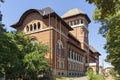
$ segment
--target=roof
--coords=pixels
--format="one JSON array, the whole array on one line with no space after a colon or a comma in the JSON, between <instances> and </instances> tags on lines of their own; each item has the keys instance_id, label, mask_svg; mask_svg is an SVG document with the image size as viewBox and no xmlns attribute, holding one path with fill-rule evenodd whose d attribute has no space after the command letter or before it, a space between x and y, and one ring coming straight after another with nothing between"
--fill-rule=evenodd
<instances>
[{"instance_id":1,"label":"roof","mask_svg":"<svg viewBox=\"0 0 120 80\"><path fill-rule=\"evenodd\" d=\"M67 12L62 16L61 16L63 19L68 18L75 16L79 16L80 15L85 17L90 24L91 21L86 13L77 8L73 8L75 9L72 9Z\"/></svg>"},{"instance_id":2,"label":"roof","mask_svg":"<svg viewBox=\"0 0 120 80\"><path fill-rule=\"evenodd\" d=\"M98 52L94 47L90 45L89 48L92 52Z\"/></svg>"},{"instance_id":3,"label":"roof","mask_svg":"<svg viewBox=\"0 0 120 80\"><path fill-rule=\"evenodd\" d=\"M89 49L94 53L98 53L100 56L100 54L93 46L89 45Z\"/></svg>"},{"instance_id":4,"label":"roof","mask_svg":"<svg viewBox=\"0 0 120 80\"><path fill-rule=\"evenodd\" d=\"M32 12L36 12L40 14L40 15L44 17L44 16L48 16L48 14L53 14L57 16L62 22L69 30L73 30L60 16L56 14L54 10L53 10L49 7L47 7L40 10L38 9L30 9L23 13L23 14L17 23L16 23L10 26L14 28L15 28L20 26L23 22L27 15L28 15Z\"/></svg>"},{"instance_id":5,"label":"roof","mask_svg":"<svg viewBox=\"0 0 120 80\"><path fill-rule=\"evenodd\" d=\"M61 17L63 18L75 15L80 14L84 14L86 13L82 11L77 8L75 8L70 10Z\"/></svg>"},{"instance_id":6,"label":"roof","mask_svg":"<svg viewBox=\"0 0 120 80\"><path fill-rule=\"evenodd\" d=\"M52 13L56 12L49 7L46 7L46 8L39 10L38 10L41 14L41 15L45 16L43 15L47 15L51 13Z\"/></svg>"},{"instance_id":7,"label":"roof","mask_svg":"<svg viewBox=\"0 0 120 80\"><path fill-rule=\"evenodd\" d=\"M81 42L69 32L68 35L68 37L72 38L74 40L79 43Z\"/></svg>"}]
</instances>

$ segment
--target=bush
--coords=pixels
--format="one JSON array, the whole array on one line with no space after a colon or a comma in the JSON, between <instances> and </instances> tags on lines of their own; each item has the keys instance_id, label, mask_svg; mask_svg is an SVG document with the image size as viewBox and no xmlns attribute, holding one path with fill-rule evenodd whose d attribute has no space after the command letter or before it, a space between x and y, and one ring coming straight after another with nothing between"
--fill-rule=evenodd
<instances>
[{"instance_id":1,"label":"bush","mask_svg":"<svg viewBox=\"0 0 120 80\"><path fill-rule=\"evenodd\" d=\"M95 74L95 72L91 69L90 68L87 72L88 80L104 80L102 76L97 74Z\"/></svg>"}]
</instances>

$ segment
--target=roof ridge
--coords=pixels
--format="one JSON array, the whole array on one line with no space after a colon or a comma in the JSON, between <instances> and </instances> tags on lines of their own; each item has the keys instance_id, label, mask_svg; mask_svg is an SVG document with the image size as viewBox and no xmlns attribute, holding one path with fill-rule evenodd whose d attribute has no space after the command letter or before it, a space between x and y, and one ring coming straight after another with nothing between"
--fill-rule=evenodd
<instances>
[{"instance_id":1,"label":"roof ridge","mask_svg":"<svg viewBox=\"0 0 120 80\"><path fill-rule=\"evenodd\" d=\"M63 18L73 16L79 14L87 14L81 10L77 8L74 8L68 11L64 14L61 16Z\"/></svg>"}]
</instances>

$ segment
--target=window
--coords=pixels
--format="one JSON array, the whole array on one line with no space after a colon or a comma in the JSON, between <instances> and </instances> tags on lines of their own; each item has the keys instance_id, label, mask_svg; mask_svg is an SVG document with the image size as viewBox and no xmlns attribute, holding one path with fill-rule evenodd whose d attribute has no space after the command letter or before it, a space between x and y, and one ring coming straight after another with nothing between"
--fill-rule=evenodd
<instances>
[{"instance_id":1,"label":"window","mask_svg":"<svg viewBox=\"0 0 120 80\"><path fill-rule=\"evenodd\" d=\"M64 65L62 61L61 64L61 68L64 68Z\"/></svg>"},{"instance_id":2,"label":"window","mask_svg":"<svg viewBox=\"0 0 120 80\"><path fill-rule=\"evenodd\" d=\"M57 68L59 68L59 60L57 63Z\"/></svg>"},{"instance_id":3,"label":"window","mask_svg":"<svg viewBox=\"0 0 120 80\"><path fill-rule=\"evenodd\" d=\"M83 56L81 56L81 62L83 62Z\"/></svg>"},{"instance_id":4,"label":"window","mask_svg":"<svg viewBox=\"0 0 120 80\"><path fill-rule=\"evenodd\" d=\"M38 41L34 38L33 38L30 40L32 44L38 43Z\"/></svg>"},{"instance_id":5,"label":"window","mask_svg":"<svg viewBox=\"0 0 120 80\"><path fill-rule=\"evenodd\" d=\"M79 24L79 18L76 23Z\"/></svg>"},{"instance_id":6,"label":"window","mask_svg":"<svg viewBox=\"0 0 120 80\"><path fill-rule=\"evenodd\" d=\"M79 55L77 53L77 61L79 61Z\"/></svg>"},{"instance_id":7,"label":"window","mask_svg":"<svg viewBox=\"0 0 120 80\"><path fill-rule=\"evenodd\" d=\"M71 73L68 74L71 75Z\"/></svg>"},{"instance_id":8,"label":"window","mask_svg":"<svg viewBox=\"0 0 120 80\"><path fill-rule=\"evenodd\" d=\"M69 26L71 26L71 22L69 22Z\"/></svg>"},{"instance_id":9,"label":"window","mask_svg":"<svg viewBox=\"0 0 120 80\"><path fill-rule=\"evenodd\" d=\"M73 50L71 54L72 60L73 58Z\"/></svg>"},{"instance_id":10,"label":"window","mask_svg":"<svg viewBox=\"0 0 120 80\"><path fill-rule=\"evenodd\" d=\"M73 24L73 23L74 22L70 21L72 27Z\"/></svg>"},{"instance_id":11,"label":"window","mask_svg":"<svg viewBox=\"0 0 120 80\"><path fill-rule=\"evenodd\" d=\"M81 24L85 23L84 22L84 20L81 20Z\"/></svg>"},{"instance_id":12,"label":"window","mask_svg":"<svg viewBox=\"0 0 120 80\"><path fill-rule=\"evenodd\" d=\"M60 72L58 72L58 75L60 75Z\"/></svg>"},{"instance_id":13,"label":"window","mask_svg":"<svg viewBox=\"0 0 120 80\"><path fill-rule=\"evenodd\" d=\"M30 26L30 31L32 31L32 23Z\"/></svg>"},{"instance_id":14,"label":"window","mask_svg":"<svg viewBox=\"0 0 120 80\"><path fill-rule=\"evenodd\" d=\"M74 75L74 73L71 74Z\"/></svg>"},{"instance_id":15,"label":"window","mask_svg":"<svg viewBox=\"0 0 120 80\"><path fill-rule=\"evenodd\" d=\"M27 25L26 30L28 33L29 31L29 27Z\"/></svg>"},{"instance_id":16,"label":"window","mask_svg":"<svg viewBox=\"0 0 120 80\"><path fill-rule=\"evenodd\" d=\"M70 48L69 51L68 58L70 58Z\"/></svg>"},{"instance_id":17,"label":"window","mask_svg":"<svg viewBox=\"0 0 120 80\"><path fill-rule=\"evenodd\" d=\"M63 44L61 40L58 40L57 45L57 50L56 50L58 55L62 57L64 57L64 53Z\"/></svg>"},{"instance_id":18,"label":"window","mask_svg":"<svg viewBox=\"0 0 120 80\"><path fill-rule=\"evenodd\" d=\"M63 75L64 75L63 71L62 74Z\"/></svg>"},{"instance_id":19,"label":"window","mask_svg":"<svg viewBox=\"0 0 120 80\"><path fill-rule=\"evenodd\" d=\"M70 62L68 65L68 69L70 70Z\"/></svg>"},{"instance_id":20,"label":"window","mask_svg":"<svg viewBox=\"0 0 120 80\"><path fill-rule=\"evenodd\" d=\"M70 60L72 57L72 51L70 49Z\"/></svg>"},{"instance_id":21,"label":"window","mask_svg":"<svg viewBox=\"0 0 120 80\"><path fill-rule=\"evenodd\" d=\"M36 30L36 24L34 22L34 30Z\"/></svg>"},{"instance_id":22,"label":"window","mask_svg":"<svg viewBox=\"0 0 120 80\"><path fill-rule=\"evenodd\" d=\"M32 31L30 32L38 30L41 28L40 22L36 22L38 23L31 23L31 24L26 26L25 31L25 32L29 32Z\"/></svg>"},{"instance_id":23,"label":"window","mask_svg":"<svg viewBox=\"0 0 120 80\"><path fill-rule=\"evenodd\" d=\"M76 53L74 51L74 60L76 60Z\"/></svg>"},{"instance_id":24,"label":"window","mask_svg":"<svg viewBox=\"0 0 120 80\"><path fill-rule=\"evenodd\" d=\"M37 24L38 25L38 29L40 29L41 26L39 21Z\"/></svg>"},{"instance_id":25,"label":"window","mask_svg":"<svg viewBox=\"0 0 120 80\"><path fill-rule=\"evenodd\" d=\"M79 62L80 60L80 54L79 56Z\"/></svg>"},{"instance_id":26,"label":"window","mask_svg":"<svg viewBox=\"0 0 120 80\"><path fill-rule=\"evenodd\" d=\"M77 24L75 19L74 21L74 25L76 25Z\"/></svg>"}]
</instances>

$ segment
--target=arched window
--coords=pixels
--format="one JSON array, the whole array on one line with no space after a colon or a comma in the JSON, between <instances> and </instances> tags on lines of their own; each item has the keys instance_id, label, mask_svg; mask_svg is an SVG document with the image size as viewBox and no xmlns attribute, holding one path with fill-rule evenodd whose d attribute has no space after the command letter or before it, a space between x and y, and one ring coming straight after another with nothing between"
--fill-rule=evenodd
<instances>
[{"instance_id":1,"label":"arched window","mask_svg":"<svg viewBox=\"0 0 120 80\"><path fill-rule=\"evenodd\" d=\"M38 29L40 29L41 26L39 21L37 24L38 25Z\"/></svg>"},{"instance_id":2,"label":"arched window","mask_svg":"<svg viewBox=\"0 0 120 80\"><path fill-rule=\"evenodd\" d=\"M32 31L33 30L32 25L31 23L30 27L30 31Z\"/></svg>"},{"instance_id":3,"label":"arched window","mask_svg":"<svg viewBox=\"0 0 120 80\"><path fill-rule=\"evenodd\" d=\"M71 54L72 60L73 58L73 50Z\"/></svg>"},{"instance_id":4,"label":"arched window","mask_svg":"<svg viewBox=\"0 0 120 80\"><path fill-rule=\"evenodd\" d=\"M34 22L34 30L36 30L36 24Z\"/></svg>"},{"instance_id":5,"label":"arched window","mask_svg":"<svg viewBox=\"0 0 120 80\"><path fill-rule=\"evenodd\" d=\"M29 32L29 26L27 26L26 29L27 32Z\"/></svg>"},{"instance_id":6,"label":"arched window","mask_svg":"<svg viewBox=\"0 0 120 80\"><path fill-rule=\"evenodd\" d=\"M57 54L61 56L62 57L64 57L64 53L63 44L61 40L58 40L57 45Z\"/></svg>"},{"instance_id":7,"label":"arched window","mask_svg":"<svg viewBox=\"0 0 120 80\"><path fill-rule=\"evenodd\" d=\"M70 58L71 52L69 47L69 51L68 58Z\"/></svg>"},{"instance_id":8,"label":"arched window","mask_svg":"<svg viewBox=\"0 0 120 80\"><path fill-rule=\"evenodd\" d=\"M83 18L81 21L81 24L85 23L84 22Z\"/></svg>"},{"instance_id":9,"label":"arched window","mask_svg":"<svg viewBox=\"0 0 120 80\"><path fill-rule=\"evenodd\" d=\"M32 44L38 43L38 41L34 38L33 38L30 40Z\"/></svg>"}]
</instances>

